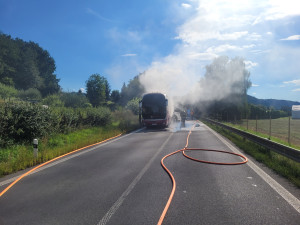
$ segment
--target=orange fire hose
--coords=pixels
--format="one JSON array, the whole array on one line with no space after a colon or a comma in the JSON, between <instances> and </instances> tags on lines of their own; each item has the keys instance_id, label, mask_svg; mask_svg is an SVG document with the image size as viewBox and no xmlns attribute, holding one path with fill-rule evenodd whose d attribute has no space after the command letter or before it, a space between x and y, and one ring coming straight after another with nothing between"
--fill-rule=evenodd
<instances>
[{"instance_id":1,"label":"orange fire hose","mask_svg":"<svg viewBox=\"0 0 300 225\"><path fill-rule=\"evenodd\" d=\"M164 161L167 158L171 156L180 152L182 152L182 153L185 157L195 161L204 163L222 165L237 165L244 164L248 162L248 159L244 156L239 154L221 150L208 149L192 148L188 148L189 138L195 125L194 125L189 132L187 137L186 144L184 148L173 152L165 156L161 159L161 164L164 169L168 174L172 181L173 186L172 189L171 193L163 211L157 224L157 225L161 225L162 224L170 205L174 196L176 188L176 182L174 177L167 167L165 166ZM240 157L244 159L243 161L239 162L228 163L220 162L214 162L201 160L193 158L189 156L185 153L185 150L191 150L206 151L217 152L235 155Z\"/></svg>"},{"instance_id":2,"label":"orange fire hose","mask_svg":"<svg viewBox=\"0 0 300 225\"><path fill-rule=\"evenodd\" d=\"M97 143L89 145L79 149L71 151L71 152L64 154L46 162L39 165L30 170L19 177L7 187L1 192L0 193L0 197L2 196L18 182L22 179L38 169L52 162L62 158L69 155L77 152L88 148L108 141L118 137L122 135L123 134L119 134L119 135L112 137Z\"/></svg>"}]
</instances>

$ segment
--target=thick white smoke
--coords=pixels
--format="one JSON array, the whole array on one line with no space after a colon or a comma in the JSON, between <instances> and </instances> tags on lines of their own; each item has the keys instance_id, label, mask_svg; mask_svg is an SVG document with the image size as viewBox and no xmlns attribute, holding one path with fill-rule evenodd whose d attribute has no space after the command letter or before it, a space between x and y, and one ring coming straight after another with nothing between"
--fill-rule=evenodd
<instances>
[{"instance_id":1,"label":"thick white smoke","mask_svg":"<svg viewBox=\"0 0 300 225\"><path fill-rule=\"evenodd\" d=\"M168 95L175 106L179 104L194 104L200 101L211 101L223 99L233 94L242 94L247 89L249 74L245 68L245 64L242 58L238 58L230 59L225 56L215 58L211 64L207 65L204 71L197 65L196 61L187 58L176 56L169 56L159 63L160 62L153 63L150 69L140 76L140 82L145 88L146 92L160 92Z\"/></svg>"}]
</instances>

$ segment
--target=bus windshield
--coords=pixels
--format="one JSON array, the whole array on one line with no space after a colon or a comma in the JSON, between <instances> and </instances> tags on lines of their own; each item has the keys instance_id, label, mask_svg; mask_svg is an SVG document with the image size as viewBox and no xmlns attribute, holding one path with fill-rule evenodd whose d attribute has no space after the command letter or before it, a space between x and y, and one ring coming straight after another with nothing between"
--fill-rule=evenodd
<instances>
[{"instance_id":1,"label":"bus windshield","mask_svg":"<svg viewBox=\"0 0 300 225\"><path fill-rule=\"evenodd\" d=\"M142 104L142 117L145 119L164 119L166 116L166 100L164 95L162 94L148 94L143 97Z\"/></svg>"}]
</instances>

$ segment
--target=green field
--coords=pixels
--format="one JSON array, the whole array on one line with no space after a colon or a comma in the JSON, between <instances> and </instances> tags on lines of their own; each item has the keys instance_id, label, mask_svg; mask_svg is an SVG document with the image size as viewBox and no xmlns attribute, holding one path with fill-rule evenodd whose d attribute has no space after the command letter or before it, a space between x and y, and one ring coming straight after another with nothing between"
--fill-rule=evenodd
<instances>
[{"instance_id":1,"label":"green field","mask_svg":"<svg viewBox=\"0 0 300 225\"><path fill-rule=\"evenodd\" d=\"M290 119L290 144L288 140L289 126L289 119L290 118L286 117L285 118L273 119L271 121L271 140L294 147L299 149L300 147L300 120ZM269 119L266 119L262 120L257 120L257 124L255 120L248 120L248 128L248 132L259 135L264 137L269 138L270 126L270 120ZM226 123L228 124L243 130L247 130L247 120L245 119L244 119L238 123L235 124L231 123Z\"/></svg>"}]
</instances>

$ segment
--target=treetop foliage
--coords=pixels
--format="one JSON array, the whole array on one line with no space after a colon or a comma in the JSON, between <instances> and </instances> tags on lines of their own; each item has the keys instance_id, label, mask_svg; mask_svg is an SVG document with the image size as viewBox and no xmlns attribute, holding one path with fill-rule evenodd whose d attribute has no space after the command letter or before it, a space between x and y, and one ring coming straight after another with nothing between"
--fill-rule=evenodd
<instances>
[{"instance_id":1,"label":"treetop foliage","mask_svg":"<svg viewBox=\"0 0 300 225\"><path fill-rule=\"evenodd\" d=\"M95 107L102 105L107 101L109 100L110 93L110 89L109 84L106 78L102 76L99 75L101 74L94 74L89 77L90 78L86 81L86 85L87 97L92 105Z\"/></svg>"},{"instance_id":2,"label":"treetop foliage","mask_svg":"<svg viewBox=\"0 0 300 225\"><path fill-rule=\"evenodd\" d=\"M26 90L32 88L37 89L41 93L43 97L52 94L59 92L60 88L59 83L58 85L59 80L54 73L56 69L55 63L54 59L50 56L49 52L41 48L38 44L31 41L29 43L17 38L12 40L11 36L0 33L0 82L7 85L12 86L19 90Z\"/></svg>"},{"instance_id":3,"label":"treetop foliage","mask_svg":"<svg viewBox=\"0 0 300 225\"><path fill-rule=\"evenodd\" d=\"M141 76L140 75L136 76L132 79L131 79L127 85L124 83L121 90L121 96L120 101L121 105L125 106L129 101L135 98L141 98L145 91L144 87L142 86L139 80L139 76Z\"/></svg>"}]
</instances>

